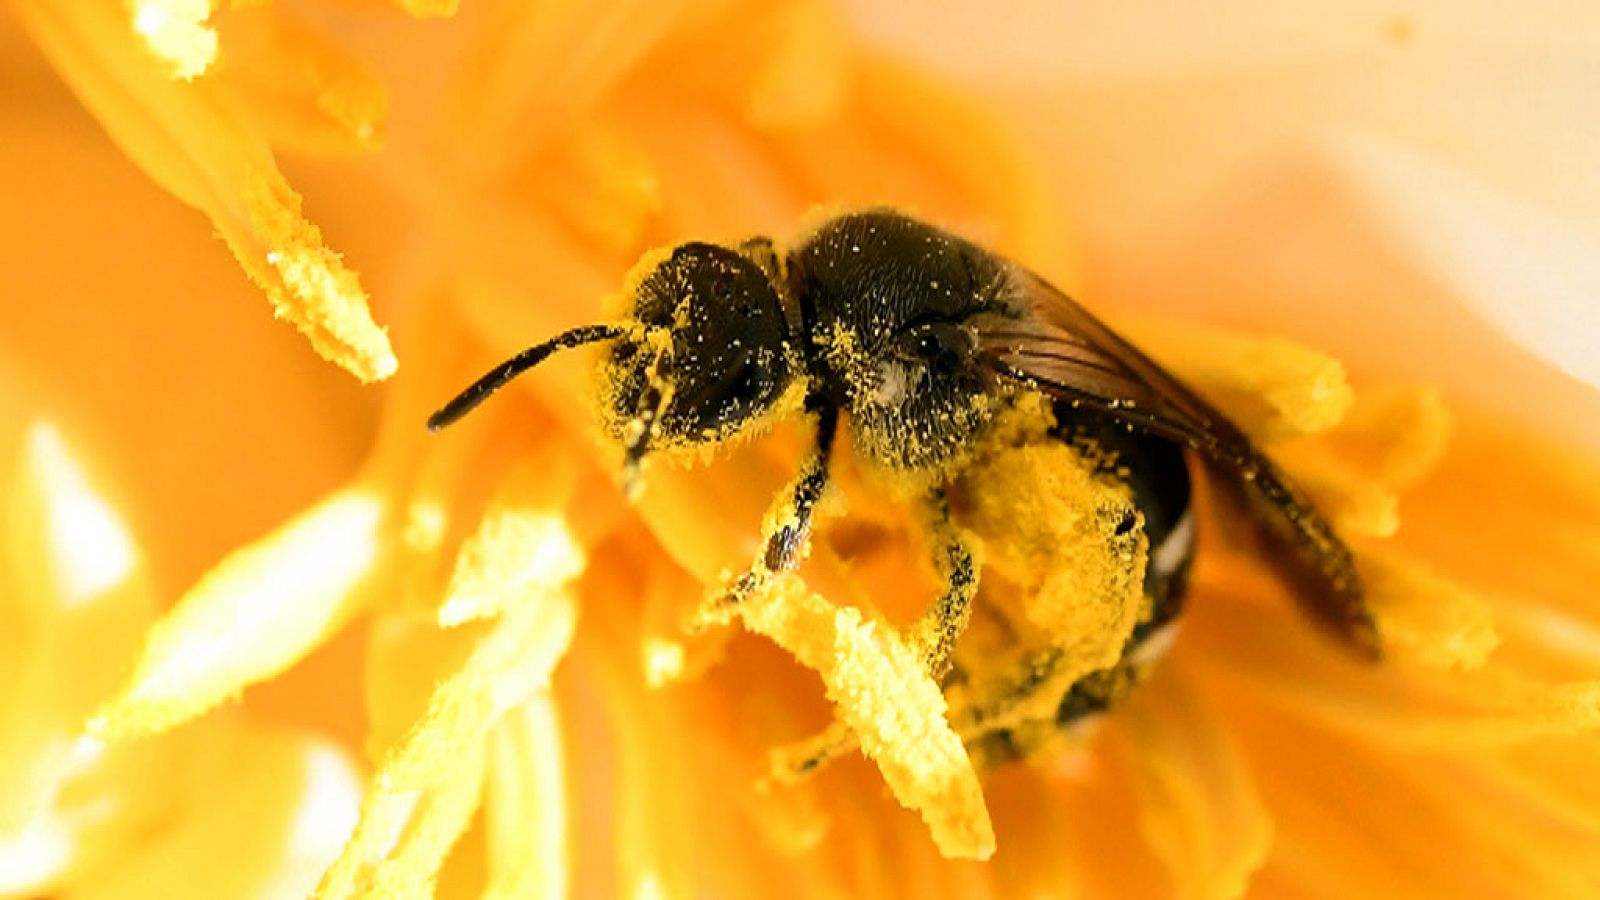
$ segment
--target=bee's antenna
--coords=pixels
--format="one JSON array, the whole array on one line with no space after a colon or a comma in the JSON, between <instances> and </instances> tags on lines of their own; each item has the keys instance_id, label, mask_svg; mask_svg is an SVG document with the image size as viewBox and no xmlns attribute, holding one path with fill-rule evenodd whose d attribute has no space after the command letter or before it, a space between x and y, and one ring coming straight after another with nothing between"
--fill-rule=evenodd
<instances>
[{"instance_id":1,"label":"bee's antenna","mask_svg":"<svg viewBox=\"0 0 1600 900\"><path fill-rule=\"evenodd\" d=\"M427 425L430 431L437 431L453 423L475 408L488 396L525 371L535 366L557 351L595 342L619 338L628 333L628 328L612 325L592 325L572 329L525 350L503 362L480 378L428 418Z\"/></svg>"}]
</instances>

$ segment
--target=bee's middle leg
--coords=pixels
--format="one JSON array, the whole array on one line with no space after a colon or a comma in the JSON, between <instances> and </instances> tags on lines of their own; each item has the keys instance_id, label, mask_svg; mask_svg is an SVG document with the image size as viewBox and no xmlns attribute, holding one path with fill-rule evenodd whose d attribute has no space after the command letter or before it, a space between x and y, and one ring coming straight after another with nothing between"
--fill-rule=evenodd
<instances>
[{"instance_id":1,"label":"bee's middle leg","mask_svg":"<svg viewBox=\"0 0 1600 900\"><path fill-rule=\"evenodd\" d=\"M941 681L950 672L955 644L970 622L972 602L978 587L978 566L972 540L951 520L948 499L943 489L938 489L927 502L930 538L934 543L935 566L944 583L941 595L911 628L909 639L923 661L925 669L935 681Z\"/></svg>"},{"instance_id":2,"label":"bee's middle leg","mask_svg":"<svg viewBox=\"0 0 1600 900\"><path fill-rule=\"evenodd\" d=\"M972 542L951 520L947 498L941 489L932 495L927 504L930 537L934 544L935 565L945 584L940 596L909 629L907 639L928 674L936 681L942 681L952 668L954 646L970 621L972 602L978 587L978 562ZM811 738L775 751L773 775L780 784L796 782L856 746L856 735L841 721L837 720L827 729Z\"/></svg>"}]
</instances>

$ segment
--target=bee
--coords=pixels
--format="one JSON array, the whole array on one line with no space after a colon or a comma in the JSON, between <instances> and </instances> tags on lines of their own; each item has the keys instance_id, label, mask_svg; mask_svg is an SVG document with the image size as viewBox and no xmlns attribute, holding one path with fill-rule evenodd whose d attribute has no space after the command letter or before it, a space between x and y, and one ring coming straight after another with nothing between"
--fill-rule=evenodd
<instances>
[{"instance_id":1,"label":"bee","mask_svg":"<svg viewBox=\"0 0 1600 900\"><path fill-rule=\"evenodd\" d=\"M710 601L708 615L724 615L802 558L817 506L827 486L841 418L857 456L882 469L914 476L943 586L907 635L930 675L950 687L964 678L952 655L971 615L979 574L971 535L952 521L952 496L982 457L975 452L1007 411L1028 400L1051 411L1048 440L1098 446L1101 474L1124 482L1130 505L1110 533L1143 538L1148 551L1139 592L1144 605L1114 664L1053 684L1054 726L1065 728L1112 705L1160 653L1179 611L1196 542L1189 460L1208 471L1207 484L1246 511L1263 541L1263 558L1288 584L1310 619L1362 658L1378 658L1382 643L1349 550L1302 492L1231 420L1088 311L1025 267L933 225L890 209L869 209L830 217L783 252L765 236L730 245L692 241L644 258L629 277L621 320L571 329L516 355L482 377L427 420L432 431L450 425L507 382L561 350L603 341L600 412L605 433L622 445L625 487L637 487L640 464L651 452L716 447L784 415L799 414L814 422L814 439L794 481L777 497L757 558ZM962 712L968 742L995 758L1019 753L1001 713L1049 686L1054 658L1048 649L1004 677L998 700Z\"/></svg>"}]
</instances>

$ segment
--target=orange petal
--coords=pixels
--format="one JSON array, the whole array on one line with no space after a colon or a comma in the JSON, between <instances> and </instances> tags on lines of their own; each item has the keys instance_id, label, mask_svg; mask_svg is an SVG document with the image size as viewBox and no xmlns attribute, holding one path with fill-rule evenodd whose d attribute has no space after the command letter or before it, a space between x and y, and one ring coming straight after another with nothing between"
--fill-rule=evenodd
<instances>
[{"instance_id":1,"label":"orange petal","mask_svg":"<svg viewBox=\"0 0 1600 900\"><path fill-rule=\"evenodd\" d=\"M568 809L561 721L553 698L540 692L506 715L492 733L485 805L490 883L483 896L497 898L566 896L572 853L569 844Z\"/></svg>"},{"instance_id":2,"label":"orange petal","mask_svg":"<svg viewBox=\"0 0 1600 900\"><path fill-rule=\"evenodd\" d=\"M262 6L231 9L221 26L228 60L217 76L231 89L274 147L301 154L353 153L376 150L382 145L388 101L385 85L372 70L331 41L302 24L277 7Z\"/></svg>"},{"instance_id":3,"label":"orange petal","mask_svg":"<svg viewBox=\"0 0 1600 900\"><path fill-rule=\"evenodd\" d=\"M1413 748L1457 749L1511 746L1542 737L1588 733L1600 728L1600 679L1547 682L1529 676L1512 666L1494 661L1465 673L1356 663L1280 607L1230 602L1227 589L1205 581L1195 591L1209 600L1204 615L1194 615L1185 636L1208 675L1250 692L1276 706L1346 732L1364 735L1375 741Z\"/></svg>"},{"instance_id":4,"label":"orange petal","mask_svg":"<svg viewBox=\"0 0 1600 900\"><path fill-rule=\"evenodd\" d=\"M106 898L167 897L177 899L251 895L306 896L338 853L354 826L361 788L353 762L337 747L314 739L237 722L216 740L188 777L190 794L205 801L183 807L181 816L148 834L137 850L96 871L82 884L83 893Z\"/></svg>"},{"instance_id":5,"label":"orange petal","mask_svg":"<svg viewBox=\"0 0 1600 900\"><path fill-rule=\"evenodd\" d=\"M1251 776L1249 767L1222 720L1211 710L1180 669L1170 662L1147 684L1135 691L1126 709L1115 720L1117 728L1126 733L1144 833L1165 864L1181 898L1229 898L1242 896L1252 874L1265 860L1275 829Z\"/></svg>"}]
</instances>

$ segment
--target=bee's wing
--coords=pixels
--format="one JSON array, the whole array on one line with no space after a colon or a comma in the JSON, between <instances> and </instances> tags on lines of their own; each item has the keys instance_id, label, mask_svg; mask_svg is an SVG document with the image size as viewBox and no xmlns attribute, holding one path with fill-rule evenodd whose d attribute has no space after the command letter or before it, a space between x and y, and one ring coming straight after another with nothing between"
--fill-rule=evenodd
<instances>
[{"instance_id":1,"label":"bee's wing","mask_svg":"<svg viewBox=\"0 0 1600 900\"><path fill-rule=\"evenodd\" d=\"M1011 283L1025 309L1021 317L982 317L974 322L982 351L1001 374L1024 382L1061 401L1101 412L1138 430L1188 446L1206 462L1216 484L1248 511L1268 544L1267 560L1288 583L1307 614L1366 658L1381 656L1380 638L1349 550L1301 491L1233 422L1071 299L1032 273L1018 267L1011 269Z\"/></svg>"}]
</instances>

